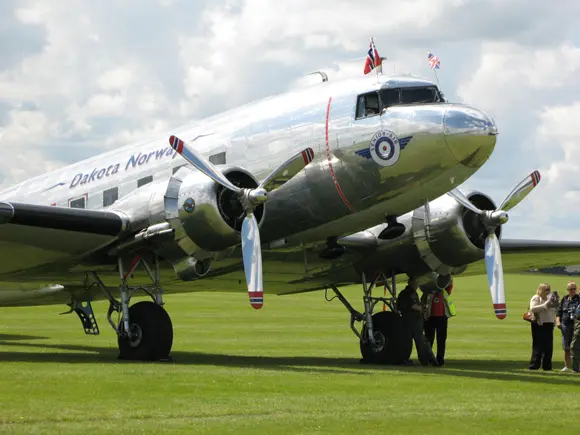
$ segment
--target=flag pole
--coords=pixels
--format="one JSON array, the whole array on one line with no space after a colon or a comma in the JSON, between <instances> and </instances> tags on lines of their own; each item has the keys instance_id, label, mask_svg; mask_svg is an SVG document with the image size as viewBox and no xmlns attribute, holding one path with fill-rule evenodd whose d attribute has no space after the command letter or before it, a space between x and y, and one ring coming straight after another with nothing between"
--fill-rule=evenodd
<instances>
[{"instance_id":1,"label":"flag pole","mask_svg":"<svg viewBox=\"0 0 580 435\"><path fill-rule=\"evenodd\" d=\"M440 85L436 70L436 68L433 68L433 70L436 80L438 86L440 89Z\"/></svg>"},{"instance_id":2,"label":"flag pole","mask_svg":"<svg viewBox=\"0 0 580 435\"><path fill-rule=\"evenodd\" d=\"M379 73L378 66L375 66L375 71L377 80L377 84L381 83L380 82L379 77ZM370 36L371 48L372 49L374 50L375 47L374 42L374 38ZM378 60L375 60L375 65L377 61ZM379 61L381 60L379 59L378 59ZM374 51L373 54L374 56Z\"/></svg>"}]
</instances>

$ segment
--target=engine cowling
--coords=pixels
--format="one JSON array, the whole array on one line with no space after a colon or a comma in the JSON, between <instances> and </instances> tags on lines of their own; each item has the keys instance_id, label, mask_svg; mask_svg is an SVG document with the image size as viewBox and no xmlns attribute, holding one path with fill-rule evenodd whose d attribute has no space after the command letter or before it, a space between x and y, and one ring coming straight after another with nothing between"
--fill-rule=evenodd
<instances>
[{"instance_id":1,"label":"engine cowling","mask_svg":"<svg viewBox=\"0 0 580 435\"><path fill-rule=\"evenodd\" d=\"M382 240L377 237L385 229L386 223L366 230L376 237L378 251L373 261L377 267L388 265L408 274L418 277L421 289L428 292L444 288L449 284L452 274L458 274L464 271L468 264L484 258L484 250L486 230L478 216L461 205L451 197L445 195L429 203L429 209L422 207L401 217L397 220L406 227L404 233L398 237L388 240ZM495 204L488 196L480 192L467 192L466 197L481 210L495 210ZM501 226L495 230L497 238L501 238Z\"/></svg>"},{"instance_id":2,"label":"engine cowling","mask_svg":"<svg viewBox=\"0 0 580 435\"><path fill-rule=\"evenodd\" d=\"M114 204L114 208L128 215L133 232L146 232L152 228L172 228L174 237L153 244L153 249L161 256L171 262L180 278L184 280L190 280L204 275L209 271L213 254L237 246L240 242L240 232L245 213L236 194L215 182L197 170L182 166L170 179L146 185ZM219 165L218 168L234 185L245 188L256 188L259 183L249 172L242 168L229 165ZM264 205L260 205L253 211L259 224L264 214Z\"/></svg>"}]
</instances>

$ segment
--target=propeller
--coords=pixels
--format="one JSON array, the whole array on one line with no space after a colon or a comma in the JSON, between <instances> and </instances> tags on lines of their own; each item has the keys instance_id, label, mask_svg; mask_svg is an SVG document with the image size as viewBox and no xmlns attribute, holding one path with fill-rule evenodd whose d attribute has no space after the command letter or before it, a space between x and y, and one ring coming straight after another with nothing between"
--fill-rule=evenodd
<instances>
[{"instance_id":1,"label":"propeller","mask_svg":"<svg viewBox=\"0 0 580 435\"><path fill-rule=\"evenodd\" d=\"M240 201L245 211L245 215L241 230L241 239L243 262L249 297L251 306L256 309L260 309L263 305L263 283L261 249L260 236L257 222L254 213L256 207L266 202L268 198L268 193L274 191L296 175L314 159L314 153L312 148L307 148L289 158L265 178L258 187L251 189L238 187L233 184L210 162L203 157L198 151L176 136L170 135L169 144L187 161L211 179L237 194Z\"/></svg>"},{"instance_id":2,"label":"propeller","mask_svg":"<svg viewBox=\"0 0 580 435\"><path fill-rule=\"evenodd\" d=\"M507 212L513 208L523 200L539 183L541 178L539 171L536 170L520 182L507 196L498 208L492 211L483 211L474 205L456 188L447 193L459 203L479 216L486 229L487 235L485 241L485 263L489 286L496 317L499 319L503 319L507 316L507 312L500 245L497 237L495 231L498 227L508 222L509 218Z\"/></svg>"}]
</instances>

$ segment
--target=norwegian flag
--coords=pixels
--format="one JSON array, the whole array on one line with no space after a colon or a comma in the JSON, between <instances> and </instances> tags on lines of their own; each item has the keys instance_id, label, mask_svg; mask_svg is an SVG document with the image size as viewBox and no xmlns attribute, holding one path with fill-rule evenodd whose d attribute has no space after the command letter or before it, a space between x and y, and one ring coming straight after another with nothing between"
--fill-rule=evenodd
<instances>
[{"instance_id":1,"label":"norwegian flag","mask_svg":"<svg viewBox=\"0 0 580 435\"><path fill-rule=\"evenodd\" d=\"M431 69L440 69L440 61L438 57L431 52L429 50L428 55L428 59L430 66Z\"/></svg>"},{"instance_id":2,"label":"norwegian flag","mask_svg":"<svg viewBox=\"0 0 580 435\"><path fill-rule=\"evenodd\" d=\"M382 65L382 59L379 54L374 44L373 38L371 38L370 43L369 50L368 50L364 68L364 74L366 75L374 69Z\"/></svg>"}]
</instances>

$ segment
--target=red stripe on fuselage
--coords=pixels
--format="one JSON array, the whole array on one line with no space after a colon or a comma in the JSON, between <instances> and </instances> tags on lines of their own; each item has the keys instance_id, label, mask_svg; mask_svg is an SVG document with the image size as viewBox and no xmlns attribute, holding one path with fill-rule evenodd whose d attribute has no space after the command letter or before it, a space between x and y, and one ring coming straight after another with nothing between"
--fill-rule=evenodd
<instances>
[{"instance_id":1,"label":"red stripe on fuselage","mask_svg":"<svg viewBox=\"0 0 580 435\"><path fill-rule=\"evenodd\" d=\"M337 191L344 203L349 209L352 212L356 211L349 202L343 192L339 184L334 171L331 160L331 156L329 142L329 121L330 109L332 98L333 97L329 97L326 114L325 133L325 137L327 157L330 173Z\"/></svg>"}]
</instances>

